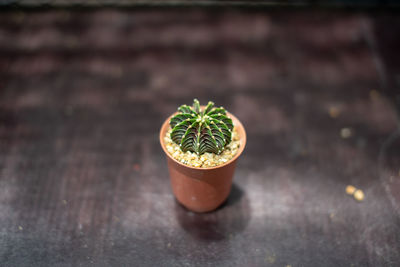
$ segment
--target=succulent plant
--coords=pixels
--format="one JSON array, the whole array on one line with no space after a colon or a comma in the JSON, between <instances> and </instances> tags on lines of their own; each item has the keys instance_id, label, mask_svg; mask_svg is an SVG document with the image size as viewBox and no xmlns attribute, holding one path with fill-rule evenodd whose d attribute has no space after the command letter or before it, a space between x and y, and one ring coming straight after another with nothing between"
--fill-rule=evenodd
<instances>
[{"instance_id":1,"label":"succulent plant","mask_svg":"<svg viewBox=\"0 0 400 267\"><path fill-rule=\"evenodd\" d=\"M231 142L233 126L232 120L227 115L226 110L222 107L215 107L213 102L209 101L206 107L202 110L198 100L194 99L193 106L183 105L178 108L178 113L170 119L170 125L172 129L171 138L176 144L178 144L183 152L190 151L194 152L199 155L208 152L218 154L222 152L225 146Z\"/></svg>"}]
</instances>

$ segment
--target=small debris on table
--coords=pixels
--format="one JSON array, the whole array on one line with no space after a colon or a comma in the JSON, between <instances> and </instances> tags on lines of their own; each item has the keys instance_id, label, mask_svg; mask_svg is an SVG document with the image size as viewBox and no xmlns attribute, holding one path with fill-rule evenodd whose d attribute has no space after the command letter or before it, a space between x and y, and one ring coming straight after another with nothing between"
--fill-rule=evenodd
<instances>
[{"instance_id":1,"label":"small debris on table","mask_svg":"<svg viewBox=\"0 0 400 267\"><path fill-rule=\"evenodd\" d=\"M18 226L18 228L21 232L23 229L23 227L22 226Z\"/></svg>"},{"instance_id":2,"label":"small debris on table","mask_svg":"<svg viewBox=\"0 0 400 267\"><path fill-rule=\"evenodd\" d=\"M340 114L340 110L336 107L330 107L329 110L329 114L331 118L337 118Z\"/></svg>"},{"instance_id":3,"label":"small debris on table","mask_svg":"<svg viewBox=\"0 0 400 267\"><path fill-rule=\"evenodd\" d=\"M342 128L340 132L341 137L344 139L350 138L353 134L351 129L349 128Z\"/></svg>"},{"instance_id":4,"label":"small debris on table","mask_svg":"<svg viewBox=\"0 0 400 267\"><path fill-rule=\"evenodd\" d=\"M356 190L356 188L354 186L350 185L349 184L346 188L346 193L349 195L353 195Z\"/></svg>"},{"instance_id":5,"label":"small debris on table","mask_svg":"<svg viewBox=\"0 0 400 267\"><path fill-rule=\"evenodd\" d=\"M275 263L276 259L276 257L275 253L272 252L271 254L268 250L266 253L265 262L272 264Z\"/></svg>"},{"instance_id":6,"label":"small debris on table","mask_svg":"<svg viewBox=\"0 0 400 267\"><path fill-rule=\"evenodd\" d=\"M354 198L358 201L363 201L364 199L364 194L362 190L358 189L359 190L356 190L354 194Z\"/></svg>"},{"instance_id":7,"label":"small debris on table","mask_svg":"<svg viewBox=\"0 0 400 267\"><path fill-rule=\"evenodd\" d=\"M360 202L363 201L365 196L364 195L363 191L361 189L357 189L357 188L351 185L347 185L349 186L346 186L346 194L351 195L358 201Z\"/></svg>"}]
</instances>

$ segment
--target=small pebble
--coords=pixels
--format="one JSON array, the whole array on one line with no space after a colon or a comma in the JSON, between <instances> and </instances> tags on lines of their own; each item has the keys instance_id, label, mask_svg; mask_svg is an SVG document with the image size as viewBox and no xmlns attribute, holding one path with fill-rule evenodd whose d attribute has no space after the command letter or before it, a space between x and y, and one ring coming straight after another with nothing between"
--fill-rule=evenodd
<instances>
[{"instance_id":1,"label":"small pebble","mask_svg":"<svg viewBox=\"0 0 400 267\"><path fill-rule=\"evenodd\" d=\"M354 192L354 195L353 195L356 200L359 201L363 201L364 199L364 194L362 190L358 189Z\"/></svg>"},{"instance_id":2,"label":"small pebble","mask_svg":"<svg viewBox=\"0 0 400 267\"><path fill-rule=\"evenodd\" d=\"M346 188L346 193L349 195L353 195L356 190L356 188L354 186L350 185L349 184Z\"/></svg>"},{"instance_id":3,"label":"small pebble","mask_svg":"<svg viewBox=\"0 0 400 267\"><path fill-rule=\"evenodd\" d=\"M342 128L340 132L341 137L345 139L346 139L352 136L352 130L349 128Z\"/></svg>"},{"instance_id":4,"label":"small pebble","mask_svg":"<svg viewBox=\"0 0 400 267\"><path fill-rule=\"evenodd\" d=\"M274 264L276 260L275 254L271 255L270 255L266 257L266 259L270 264Z\"/></svg>"},{"instance_id":5,"label":"small pebble","mask_svg":"<svg viewBox=\"0 0 400 267\"><path fill-rule=\"evenodd\" d=\"M337 118L340 114L340 112L338 108L336 107L330 107L329 110L329 114L331 118Z\"/></svg>"}]
</instances>

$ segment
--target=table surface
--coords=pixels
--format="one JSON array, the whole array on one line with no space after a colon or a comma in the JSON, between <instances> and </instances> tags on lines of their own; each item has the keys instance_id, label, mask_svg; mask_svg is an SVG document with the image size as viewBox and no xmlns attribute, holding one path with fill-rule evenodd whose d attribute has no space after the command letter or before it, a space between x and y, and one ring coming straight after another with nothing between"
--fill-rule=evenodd
<instances>
[{"instance_id":1,"label":"table surface","mask_svg":"<svg viewBox=\"0 0 400 267\"><path fill-rule=\"evenodd\" d=\"M9 11L0 14L0 266L400 266L400 136L398 111L400 100L400 19L394 14L381 13L375 14L308 10L263 12L232 10L115 10L103 9L91 11L52 10L31 12ZM246 128L248 137L247 147L238 162L232 190L227 202L215 212L200 214L191 213L176 202L171 192L166 161L158 140L161 123L181 104L190 104L195 96L203 103L210 100L225 107L239 118ZM363 190L366 198L360 203L344 192L349 183Z\"/></svg>"}]
</instances>

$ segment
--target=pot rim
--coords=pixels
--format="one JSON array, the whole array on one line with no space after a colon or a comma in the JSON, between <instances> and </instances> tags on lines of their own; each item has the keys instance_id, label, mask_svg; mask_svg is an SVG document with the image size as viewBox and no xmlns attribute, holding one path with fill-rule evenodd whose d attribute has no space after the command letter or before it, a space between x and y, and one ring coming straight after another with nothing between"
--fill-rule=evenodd
<instances>
[{"instance_id":1,"label":"pot rim","mask_svg":"<svg viewBox=\"0 0 400 267\"><path fill-rule=\"evenodd\" d=\"M232 159L220 165L211 167L204 168L200 167L194 167L184 164L172 157L167 150L165 144L164 140L164 136L166 131L164 133L164 129L168 127L171 117L178 113L179 112L176 112L172 114L164 121L160 130L159 136L159 140L162 148L165 154L172 160L176 163L184 167L195 170L211 170L221 168L235 161L242 153L246 145L247 138L245 129L240 120L229 112L227 112L228 117L229 117L233 120L234 126L234 127L241 128L243 132L244 133L240 134L239 133L240 145L239 149Z\"/></svg>"}]
</instances>

